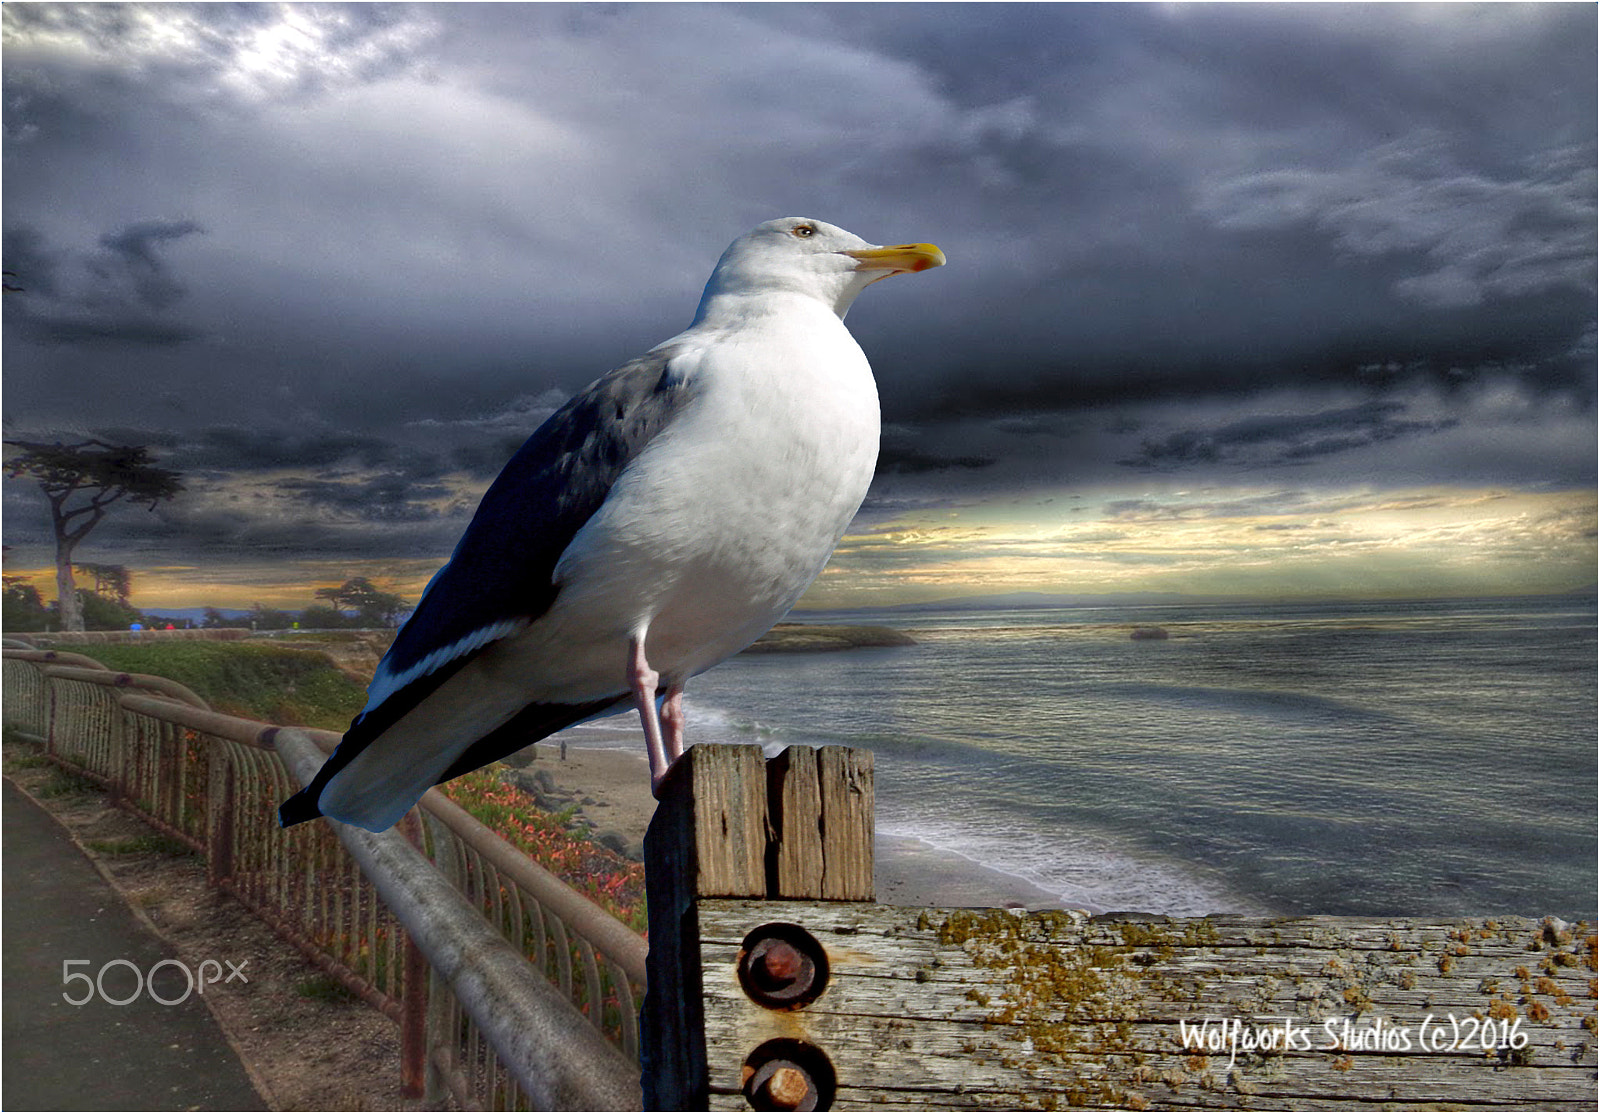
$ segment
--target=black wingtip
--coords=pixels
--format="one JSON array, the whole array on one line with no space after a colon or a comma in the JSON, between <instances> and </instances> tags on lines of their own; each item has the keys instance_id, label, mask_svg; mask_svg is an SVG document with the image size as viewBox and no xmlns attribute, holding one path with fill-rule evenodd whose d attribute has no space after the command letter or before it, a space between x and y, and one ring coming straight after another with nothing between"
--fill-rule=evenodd
<instances>
[{"instance_id":1,"label":"black wingtip","mask_svg":"<svg viewBox=\"0 0 1600 1114\"><path fill-rule=\"evenodd\" d=\"M316 799L320 796L320 786L313 786L302 790L289 798L281 805L278 811L281 827L286 828L316 819L322 815Z\"/></svg>"}]
</instances>

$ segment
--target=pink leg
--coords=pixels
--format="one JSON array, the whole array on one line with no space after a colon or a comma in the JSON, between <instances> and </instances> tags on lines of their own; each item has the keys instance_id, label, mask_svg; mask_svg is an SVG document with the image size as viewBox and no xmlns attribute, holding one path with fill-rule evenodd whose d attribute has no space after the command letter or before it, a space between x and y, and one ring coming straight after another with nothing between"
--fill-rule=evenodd
<instances>
[{"instance_id":1,"label":"pink leg","mask_svg":"<svg viewBox=\"0 0 1600 1114\"><path fill-rule=\"evenodd\" d=\"M644 653L642 637L636 637L630 643L628 678L639 713L645 736L651 771L652 791L657 790L666 773L669 763L662 733L662 726L656 710L655 697L660 676L649 666Z\"/></svg>"},{"instance_id":2,"label":"pink leg","mask_svg":"<svg viewBox=\"0 0 1600 1114\"><path fill-rule=\"evenodd\" d=\"M682 685L674 685L669 688L661 710L661 719L665 736L664 740L667 757L671 762L682 756L684 749L684 736L685 716L682 703L683 691Z\"/></svg>"}]
</instances>

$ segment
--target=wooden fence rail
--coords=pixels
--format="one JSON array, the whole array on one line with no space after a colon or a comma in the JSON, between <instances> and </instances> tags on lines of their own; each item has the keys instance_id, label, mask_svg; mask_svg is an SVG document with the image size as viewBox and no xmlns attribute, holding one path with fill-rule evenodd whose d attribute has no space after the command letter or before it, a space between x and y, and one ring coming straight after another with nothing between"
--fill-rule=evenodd
<instances>
[{"instance_id":1,"label":"wooden fence rail","mask_svg":"<svg viewBox=\"0 0 1600 1114\"><path fill-rule=\"evenodd\" d=\"M646 845L652 939L644 1048L647 1109L1058 1108L1062 1107L1287 1109L1596 1108L1596 938L1592 924L1514 917L1451 919L1093 917L1080 913L890 907L871 901L872 769L870 754L830 747L763 762L759 748L700 745L670 772Z\"/></svg>"}]
</instances>

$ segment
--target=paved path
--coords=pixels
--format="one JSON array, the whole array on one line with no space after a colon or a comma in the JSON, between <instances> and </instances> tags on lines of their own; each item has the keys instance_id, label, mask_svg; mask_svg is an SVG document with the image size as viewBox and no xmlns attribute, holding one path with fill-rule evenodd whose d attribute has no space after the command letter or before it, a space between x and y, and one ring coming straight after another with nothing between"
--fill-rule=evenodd
<instances>
[{"instance_id":1,"label":"paved path","mask_svg":"<svg viewBox=\"0 0 1600 1114\"><path fill-rule=\"evenodd\" d=\"M62 996L81 999L88 993L85 979L64 980L63 960L89 960L66 969L95 976L111 960L127 960L107 968L102 981L107 996L117 1001L132 997L137 984L131 965L144 975L174 952L138 920L57 823L11 783L5 781L3 801L3 1031L0 1035L1 1102L6 1110L75 1111L267 1110L211 1013L194 994L170 1007L151 1000L149 988L126 1006L107 1004L96 990L88 1003L73 1007ZM183 999L190 980L178 966L168 963L153 976L156 995L170 1001Z\"/></svg>"}]
</instances>

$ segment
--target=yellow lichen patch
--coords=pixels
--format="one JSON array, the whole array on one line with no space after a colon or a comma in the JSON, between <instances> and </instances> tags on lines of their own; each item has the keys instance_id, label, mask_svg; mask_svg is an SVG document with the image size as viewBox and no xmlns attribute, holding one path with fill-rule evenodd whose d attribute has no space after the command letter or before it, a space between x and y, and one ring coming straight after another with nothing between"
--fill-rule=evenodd
<instances>
[{"instance_id":1,"label":"yellow lichen patch","mask_svg":"<svg viewBox=\"0 0 1600 1114\"><path fill-rule=\"evenodd\" d=\"M1511 1020L1518 1016L1518 1012L1512 1004L1502 999L1497 999L1491 1005L1488 1012L1490 1017L1499 1020Z\"/></svg>"},{"instance_id":2,"label":"yellow lichen patch","mask_svg":"<svg viewBox=\"0 0 1600 1114\"><path fill-rule=\"evenodd\" d=\"M953 912L937 932L942 945L961 947L979 971L989 973L982 991L971 989L966 996L989 1011L984 1024L1005 1027L1009 1038L1021 1044L1020 1054L1002 1056L1005 1066L1065 1088L1051 1092L1072 1105L1135 1105L1144 1098L1127 1090L1127 1083L1156 1049L1141 1046L1129 1018L1153 999L1170 1002L1188 1001L1195 991L1186 983L1180 987L1152 968L1181 947L1194 947L1217 937L1214 928L1206 922L1170 926L1140 922L1086 924L1083 918L1057 912L1016 915L995 910Z\"/></svg>"},{"instance_id":3,"label":"yellow lichen patch","mask_svg":"<svg viewBox=\"0 0 1600 1114\"><path fill-rule=\"evenodd\" d=\"M1533 986L1538 993L1552 997L1559 1006L1566 1006L1571 1004L1573 1000L1553 979L1546 977L1541 977Z\"/></svg>"},{"instance_id":4,"label":"yellow lichen patch","mask_svg":"<svg viewBox=\"0 0 1600 1114\"><path fill-rule=\"evenodd\" d=\"M1357 986L1344 990L1343 998L1346 1003L1356 1009L1358 1013L1369 1009L1372 1004L1371 998Z\"/></svg>"}]
</instances>

